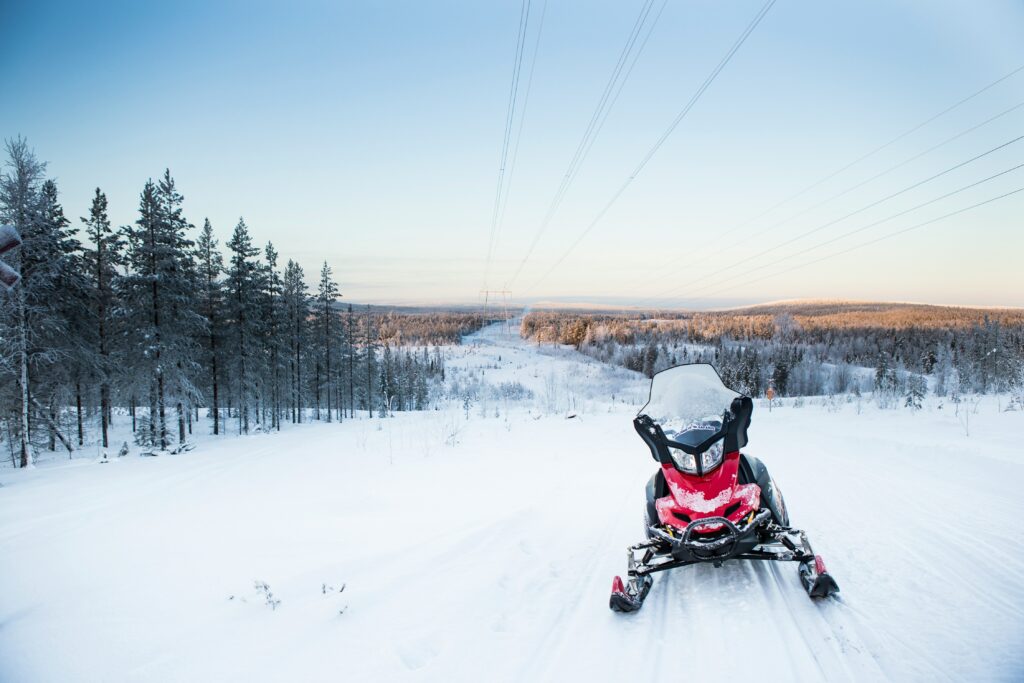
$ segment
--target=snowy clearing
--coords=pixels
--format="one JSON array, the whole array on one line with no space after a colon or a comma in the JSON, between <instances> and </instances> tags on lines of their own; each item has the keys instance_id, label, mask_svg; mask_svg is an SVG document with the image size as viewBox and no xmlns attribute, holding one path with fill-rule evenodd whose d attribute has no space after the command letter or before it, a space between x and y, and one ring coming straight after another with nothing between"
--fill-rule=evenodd
<instances>
[{"instance_id":1,"label":"snowy clearing","mask_svg":"<svg viewBox=\"0 0 1024 683\"><path fill-rule=\"evenodd\" d=\"M985 399L971 418L969 438L948 404L916 412L845 403L755 410L747 451L762 458L784 492L794 525L805 528L842 588L839 598L813 603L800 586L795 565L728 562L723 568L689 567L658 576L644 610L634 615L613 614L606 605L612 576L624 572L624 547L641 539L643 488L655 465L629 423L646 391L646 380L562 349L539 348L499 335L493 326L454 353L453 367L485 367L488 382L516 380L534 390L536 409L492 405L428 412L287 428L278 434L203 440L194 452L154 458L128 457L109 464L80 460L0 475L0 681L323 681L350 680L510 681L733 680L748 676L781 680L1014 680L1024 675L1024 495L1023 412L998 412L995 398Z\"/></svg>"}]
</instances>

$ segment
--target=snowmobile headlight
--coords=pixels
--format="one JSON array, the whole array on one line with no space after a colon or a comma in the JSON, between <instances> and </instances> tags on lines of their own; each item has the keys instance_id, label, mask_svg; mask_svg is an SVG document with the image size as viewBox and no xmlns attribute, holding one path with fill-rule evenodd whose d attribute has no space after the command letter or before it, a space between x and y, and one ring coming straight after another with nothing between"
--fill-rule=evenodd
<instances>
[{"instance_id":1,"label":"snowmobile headlight","mask_svg":"<svg viewBox=\"0 0 1024 683\"><path fill-rule=\"evenodd\" d=\"M670 454L677 468L688 474L698 474L697 465L697 457L700 457L701 473L706 474L721 464L723 460L723 441L718 441L707 450L697 456L687 453L681 449L669 447Z\"/></svg>"},{"instance_id":2,"label":"snowmobile headlight","mask_svg":"<svg viewBox=\"0 0 1024 683\"><path fill-rule=\"evenodd\" d=\"M669 447L670 454L677 467L684 472L692 474L697 474L697 465L695 456L680 449Z\"/></svg>"},{"instance_id":3,"label":"snowmobile headlight","mask_svg":"<svg viewBox=\"0 0 1024 683\"><path fill-rule=\"evenodd\" d=\"M722 463L723 455L723 441L719 440L708 449L701 454L701 463L702 471L706 473L713 469Z\"/></svg>"}]
</instances>

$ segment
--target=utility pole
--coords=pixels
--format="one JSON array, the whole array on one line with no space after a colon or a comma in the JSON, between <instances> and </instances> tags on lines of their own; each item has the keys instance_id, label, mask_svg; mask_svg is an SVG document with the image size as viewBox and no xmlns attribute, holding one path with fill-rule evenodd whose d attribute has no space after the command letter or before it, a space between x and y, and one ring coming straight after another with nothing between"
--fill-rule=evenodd
<instances>
[{"instance_id":1,"label":"utility pole","mask_svg":"<svg viewBox=\"0 0 1024 683\"><path fill-rule=\"evenodd\" d=\"M508 308L508 299L511 294L511 290L495 290L483 289L480 294L484 296L484 316L487 320L489 299L492 295L501 296L502 302L503 319L504 319L506 335L511 335L509 323Z\"/></svg>"}]
</instances>

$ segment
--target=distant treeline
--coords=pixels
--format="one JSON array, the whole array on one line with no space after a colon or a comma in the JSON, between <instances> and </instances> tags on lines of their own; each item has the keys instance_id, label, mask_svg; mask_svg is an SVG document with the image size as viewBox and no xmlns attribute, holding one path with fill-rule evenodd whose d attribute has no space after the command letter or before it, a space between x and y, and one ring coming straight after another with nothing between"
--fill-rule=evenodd
<instances>
[{"instance_id":1,"label":"distant treeline","mask_svg":"<svg viewBox=\"0 0 1024 683\"><path fill-rule=\"evenodd\" d=\"M1024 311L1013 309L979 309L901 304L801 304L718 312L580 313L551 311L532 312L523 318L522 335L528 339L569 344L600 360L642 372L648 375L681 362L711 362L730 386L752 395L761 395L770 386L781 395L816 395L869 390L900 395L919 394L928 389L943 395L1011 390L1024 384Z\"/></svg>"},{"instance_id":2,"label":"distant treeline","mask_svg":"<svg viewBox=\"0 0 1024 683\"><path fill-rule=\"evenodd\" d=\"M479 330L484 324L485 320L482 314L438 311L425 313L391 312L375 314L376 324L381 341L394 345L448 345L461 343L462 337Z\"/></svg>"},{"instance_id":3,"label":"distant treeline","mask_svg":"<svg viewBox=\"0 0 1024 683\"><path fill-rule=\"evenodd\" d=\"M79 222L66 217L56 184L22 138L6 142L7 159L0 177L0 222L14 224L24 244L4 256L21 272L22 282L10 292L0 292L0 433L17 465L30 465L34 448L54 449L59 441L69 452L84 443L91 424L96 424L102 446L109 446L108 429L117 411L127 415L138 444L161 450L186 440L204 407L209 421L201 425L215 433L278 430L282 421L339 420L360 410L374 413L427 407L445 373L443 353L410 346L458 343L461 336L483 326L480 314L375 312L369 307L338 306L339 291L328 263L321 266L316 291L310 293L302 266L291 260L281 268L274 245L255 246L245 222L240 219L222 250L209 219L197 231L183 214L183 197L169 171L145 183L139 197L138 216L133 224L115 228L109 219L107 196L98 188Z\"/></svg>"}]
</instances>

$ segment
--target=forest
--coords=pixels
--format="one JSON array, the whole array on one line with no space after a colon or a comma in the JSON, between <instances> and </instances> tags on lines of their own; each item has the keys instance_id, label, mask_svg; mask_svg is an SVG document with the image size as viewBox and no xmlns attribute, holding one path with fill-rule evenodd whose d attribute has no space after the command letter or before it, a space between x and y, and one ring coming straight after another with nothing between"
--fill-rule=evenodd
<instances>
[{"instance_id":1,"label":"forest","mask_svg":"<svg viewBox=\"0 0 1024 683\"><path fill-rule=\"evenodd\" d=\"M117 228L110 223L107 197L98 187L84 217L74 222L61 204L57 184L23 138L6 141L6 163L0 178L0 222L14 225L24 244L5 256L23 277L18 287L0 295L0 438L8 444L12 464L31 466L33 449L80 448L93 427L103 448L109 447L109 427L115 419L130 420L136 444L159 452L186 442L204 411L203 429L244 434L279 429L282 421L341 420L363 410L370 415L428 407L444 376L444 355L438 344L457 344L462 336L482 327L483 316L470 312L406 312L343 304L332 268L323 262L311 291L302 265L290 260L282 265L273 244L255 245L244 219L240 219L222 247L208 219L198 229L184 216L184 198L169 170L142 185L135 223Z\"/></svg>"},{"instance_id":2,"label":"forest","mask_svg":"<svg viewBox=\"0 0 1024 683\"><path fill-rule=\"evenodd\" d=\"M529 312L522 321L522 336L536 341L570 344L589 356L651 375L659 370L683 362L708 362L714 364L727 384L751 396L761 396L770 386L777 395L802 396L868 392L916 406L928 392L958 400L961 395L1024 390L1024 311L1013 309L986 309L925 305L828 302L779 304L724 311L695 312L663 311L575 312L553 310Z\"/></svg>"},{"instance_id":3,"label":"forest","mask_svg":"<svg viewBox=\"0 0 1024 683\"><path fill-rule=\"evenodd\" d=\"M474 310L415 310L344 303L331 265L323 262L309 287L304 267L290 259L283 265L274 244L256 245L243 218L222 245L208 219L197 228L184 214L184 198L169 170L142 185L135 222L122 226L111 225L106 194L98 187L82 218L73 221L62 206L57 185L22 137L6 142L6 161L0 177L0 222L14 225L24 244L5 256L23 276L20 285L0 295L0 442L6 442L12 465L28 467L36 449L75 451L94 436L105 449L114 419L129 422L136 445L157 452L182 446L194 429L241 434L279 430L282 422L341 421L362 411L371 416L433 407L445 399L464 402L484 391L473 376L445 380L445 347L484 326L486 315ZM928 392L958 401L962 395L1024 391L1024 311L906 304L803 302L721 311L532 311L523 317L519 333L527 340L571 345L592 358L650 375L683 362L713 362L730 387L760 397L770 386L780 397L870 392L886 401L917 407ZM487 390L503 398L526 395L515 383Z\"/></svg>"}]
</instances>

